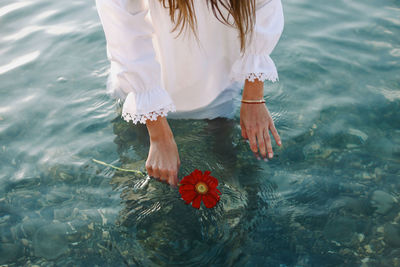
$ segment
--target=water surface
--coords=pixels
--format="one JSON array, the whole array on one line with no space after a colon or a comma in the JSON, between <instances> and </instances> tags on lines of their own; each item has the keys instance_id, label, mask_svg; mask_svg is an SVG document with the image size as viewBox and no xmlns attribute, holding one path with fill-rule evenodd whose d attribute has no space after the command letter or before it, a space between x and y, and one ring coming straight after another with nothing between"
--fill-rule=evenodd
<instances>
[{"instance_id":1,"label":"water surface","mask_svg":"<svg viewBox=\"0 0 400 267\"><path fill-rule=\"evenodd\" d=\"M106 56L104 35L93 1L18 1L2 0L0 7L0 264L54 266L160 266L237 265L256 266L400 266L400 182L400 6L397 1L381 0L330 1L284 0L285 30L272 56L278 67L280 82L264 86L267 103L283 141L283 148L275 148L276 157L269 162L257 161L240 135L239 109L234 120L170 120L182 161L180 179L195 168L211 170L213 175L221 180L222 200L215 209L198 211L184 204L176 190L151 179L113 170L94 163L93 158L127 168L143 170L148 150L148 139L145 127L135 127L126 123L119 117L115 103L106 93L105 86L109 65Z\"/></svg>"}]
</instances>

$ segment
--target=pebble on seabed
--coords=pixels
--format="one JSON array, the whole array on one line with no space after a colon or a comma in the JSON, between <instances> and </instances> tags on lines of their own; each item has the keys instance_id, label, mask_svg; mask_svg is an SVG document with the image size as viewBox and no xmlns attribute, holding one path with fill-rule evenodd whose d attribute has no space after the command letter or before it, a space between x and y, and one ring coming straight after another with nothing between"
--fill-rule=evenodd
<instances>
[{"instance_id":1,"label":"pebble on seabed","mask_svg":"<svg viewBox=\"0 0 400 267\"><path fill-rule=\"evenodd\" d=\"M397 201L393 196L385 192L380 190L375 190L372 196L372 203L375 208L376 208L376 212L380 214L386 214L392 207Z\"/></svg>"}]
</instances>

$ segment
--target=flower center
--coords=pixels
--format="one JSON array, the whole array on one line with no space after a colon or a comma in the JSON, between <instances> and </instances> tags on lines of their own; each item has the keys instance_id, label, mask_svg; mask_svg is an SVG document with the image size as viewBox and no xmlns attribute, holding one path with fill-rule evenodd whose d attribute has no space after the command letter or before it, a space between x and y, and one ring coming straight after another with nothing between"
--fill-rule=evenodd
<instances>
[{"instance_id":1,"label":"flower center","mask_svg":"<svg viewBox=\"0 0 400 267\"><path fill-rule=\"evenodd\" d=\"M200 194L206 194L208 191L208 187L205 183L201 182L197 183L195 186L195 190Z\"/></svg>"}]
</instances>

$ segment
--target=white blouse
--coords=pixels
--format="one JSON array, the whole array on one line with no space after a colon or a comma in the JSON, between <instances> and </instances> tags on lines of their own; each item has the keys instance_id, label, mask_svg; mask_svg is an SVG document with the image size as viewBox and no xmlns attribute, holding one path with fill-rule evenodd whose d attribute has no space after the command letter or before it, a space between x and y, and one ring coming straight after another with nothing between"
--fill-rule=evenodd
<instances>
[{"instance_id":1,"label":"white blouse","mask_svg":"<svg viewBox=\"0 0 400 267\"><path fill-rule=\"evenodd\" d=\"M145 123L147 119L156 120L158 115L167 116L168 112L180 111L185 112L205 107L226 89L236 86L242 89L245 79L252 81L256 78L263 81L268 80L274 82L278 80L277 70L270 55L278 42L284 28L284 20L281 0L257 0L255 25L253 38L248 38L245 53L240 53L240 43L237 30L220 22L208 8L205 0L193 0L197 22L197 40L190 28L177 37L179 30L172 32L173 27L168 10L161 5L159 0L96 0L96 6L105 34L107 45L107 57L110 61L111 67L106 87L110 93L123 100L122 117L128 121Z\"/></svg>"}]
</instances>

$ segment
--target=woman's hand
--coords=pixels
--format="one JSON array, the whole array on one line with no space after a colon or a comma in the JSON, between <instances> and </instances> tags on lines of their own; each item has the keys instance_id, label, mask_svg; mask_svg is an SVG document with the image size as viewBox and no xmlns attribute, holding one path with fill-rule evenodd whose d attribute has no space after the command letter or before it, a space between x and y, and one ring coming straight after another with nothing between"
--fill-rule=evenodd
<instances>
[{"instance_id":1,"label":"woman's hand","mask_svg":"<svg viewBox=\"0 0 400 267\"><path fill-rule=\"evenodd\" d=\"M180 165L179 153L171 130L165 117L159 116L156 121L147 120L146 124L150 135L150 147L148 157L146 163L146 169L149 175L155 178L157 178L168 183L173 186L177 186L178 180L178 173Z\"/></svg>"},{"instance_id":2,"label":"woman's hand","mask_svg":"<svg viewBox=\"0 0 400 267\"><path fill-rule=\"evenodd\" d=\"M240 111L240 124L243 138L248 139L250 144L250 148L258 158L258 147L261 155L265 160L268 153L268 158L273 158L273 153L270 132L279 146L281 145L281 141L271 116L265 104L250 104L242 103ZM247 100L258 100L263 98L263 83L260 81L250 82L246 80L244 89L242 99Z\"/></svg>"}]
</instances>

